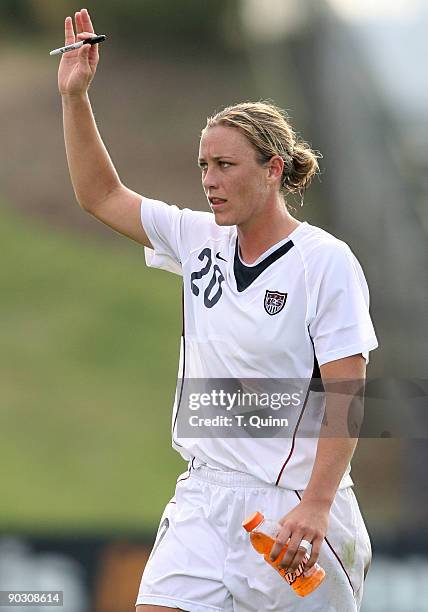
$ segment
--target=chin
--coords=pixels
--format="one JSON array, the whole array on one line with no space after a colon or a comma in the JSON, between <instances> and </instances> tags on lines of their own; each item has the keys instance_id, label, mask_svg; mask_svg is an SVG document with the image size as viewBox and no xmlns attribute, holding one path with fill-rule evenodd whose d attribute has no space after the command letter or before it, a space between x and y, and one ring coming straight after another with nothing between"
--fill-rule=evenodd
<instances>
[{"instance_id":1,"label":"chin","mask_svg":"<svg viewBox=\"0 0 428 612\"><path fill-rule=\"evenodd\" d=\"M218 226L231 226L236 225L236 219L234 219L231 215L224 212L213 212L215 221Z\"/></svg>"}]
</instances>

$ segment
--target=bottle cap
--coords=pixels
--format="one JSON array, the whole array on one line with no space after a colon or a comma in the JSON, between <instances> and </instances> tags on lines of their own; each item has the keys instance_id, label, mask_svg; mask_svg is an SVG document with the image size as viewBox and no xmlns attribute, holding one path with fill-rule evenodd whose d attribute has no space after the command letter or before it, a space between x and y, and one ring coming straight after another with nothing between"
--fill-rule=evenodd
<instances>
[{"instance_id":1,"label":"bottle cap","mask_svg":"<svg viewBox=\"0 0 428 612\"><path fill-rule=\"evenodd\" d=\"M242 525L247 532L251 532L254 529L263 521L264 517L265 516L261 513L262 512L256 511L248 517L243 521Z\"/></svg>"}]
</instances>

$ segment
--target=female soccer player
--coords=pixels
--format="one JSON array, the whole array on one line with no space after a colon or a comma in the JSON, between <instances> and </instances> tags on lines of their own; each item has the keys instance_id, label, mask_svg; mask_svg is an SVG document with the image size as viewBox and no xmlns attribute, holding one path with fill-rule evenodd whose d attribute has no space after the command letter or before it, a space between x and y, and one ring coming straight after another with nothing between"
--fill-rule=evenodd
<instances>
[{"instance_id":1,"label":"female soccer player","mask_svg":"<svg viewBox=\"0 0 428 612\"><path fill-rule=\"evenodd\" d=\"M122 185L97 130L87 93L98 63L98 47L85 46L62 57L59 72L59 89L62 96L66 150L73 187L82 208L111 227L145 246L147 265L178 273L183 276L184 319L179 378L173 416L173 445L189 463L188 471L178 479L175 495L165 508L153 550L144 572L137 600L138 611L178 610L193 612L331 611L350 612L360 608L363 580L371 558L369 538L353 491L348 467L357 441L341 428L352 398L346 393L326 393L326 403L308 385L317 370L326 386L333 380L363 380L369 351L378 346L368 310L368 290L361 267L347 245L326 232L291 216L285 199L290 192L304 190L318 170L317 155L296 136L283 112L271 103L244 103L229 107L209 118L200 139L199 160L204 191L212 212L195 212L143 197ZM231 409L239 394L220 389L210 395L212 415L229 415L235 426L231 434L209 435L209 422L198 416L208 394L187 393L185 382L195 380L240 380L243 387L262 381L296 380L296 391L282 407L289 418L288 433L281 435L269 425L265 433L257 425L252 433L238 429L250 413L240 409L241 423ZM318 560L327 573L323 584L305 599L297 597L286 582L253 550L241 524L245 517L258 509L283 525L270 554L275 558L288 541L282 566L295 571L308 549L308 569ZM66 45L95 33L88 12L83 9L75 14L76 36L70 16L65 21Z\"/></svg>"}]
</instances>

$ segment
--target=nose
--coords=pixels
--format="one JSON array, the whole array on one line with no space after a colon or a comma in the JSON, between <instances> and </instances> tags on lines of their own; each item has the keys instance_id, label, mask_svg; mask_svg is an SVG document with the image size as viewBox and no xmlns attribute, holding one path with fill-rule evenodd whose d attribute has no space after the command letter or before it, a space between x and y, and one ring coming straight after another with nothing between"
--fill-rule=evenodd
<instances>
[{"instance_id":1,"label":"nose","mask_svg":"<svg viewBox=\"0 0 428 612\"><path fill-rule=\"evenodd\" d=\"M204 190L207 192L218 187L218 179L217 174L214 167L210 166L212 167L207 167L202 176L202 182Z\"/></svg>"}]
</instances>

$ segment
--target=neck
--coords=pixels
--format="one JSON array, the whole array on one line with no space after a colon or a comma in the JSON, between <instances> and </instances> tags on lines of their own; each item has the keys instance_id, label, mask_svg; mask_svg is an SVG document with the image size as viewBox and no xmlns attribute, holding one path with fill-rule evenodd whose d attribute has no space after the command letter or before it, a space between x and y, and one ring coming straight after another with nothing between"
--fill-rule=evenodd
<instances>
[{"instance_id":1,"label":"neck","mask_svg":"<svg viewBox=\"0 0 428 612\"><path fill-rule=\"evenodd\" d=\"M250 220L237 226L237 230L241 257L244 262L250 264L257 260L263 253L271 247L285 238L302 223L290 215L282 199L274 204L271 208L265 209L257 216L252 216Z\"/></svg>"}]
</instances>

